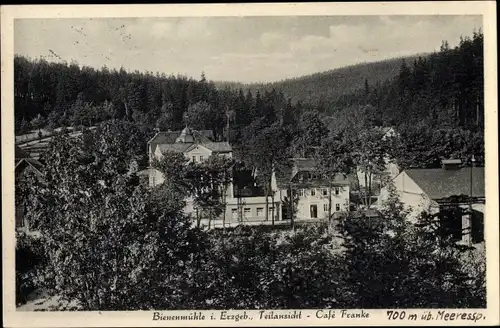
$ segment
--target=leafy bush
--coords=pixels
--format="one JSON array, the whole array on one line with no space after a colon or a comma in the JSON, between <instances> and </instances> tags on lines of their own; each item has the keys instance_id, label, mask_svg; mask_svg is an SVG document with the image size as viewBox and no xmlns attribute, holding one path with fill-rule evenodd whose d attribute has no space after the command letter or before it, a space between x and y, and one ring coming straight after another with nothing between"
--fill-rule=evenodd
<instances>
[{"instance_id":1,"label":"leafy bush","mask_svg":"<svg viewBox=\"0 0 500 328\"><path fill-rule=\"evenodd\" d=\"M346 307L359 308L456 308L485 307L484 283L484 272L469 270L463 264L472 262L463 259L464 253L471 250L462 250L450 239L444 239L426 226L417 226L410 224L404 211L400 211L401 207L395 198L382 212L381 217L369 220L365 218L348 218L345 223L343 233L345 241L343 245L346 249L343 255L343 261L346 278L342 285L345 290L341 293Z\"/></svg>"},{"instance_id":2,"label":"leafy bush","mask_svg":"<svg viewBox=\"0 0 500 328\"><path fill-rule=\"evenodd\" d=\"M45 264L46 259L42 250L43 249L41 241L38 237L21 232L16 232L16 270L16 304L20 305L26 303L28 295L35 291L37 284L36 278L37 276L37 268Z\"/></svg>"},{"instance_id":3,"label":"leafy bush","mask_svg":"<svg viewBox=\"0 0 500 328\"><path fill-rule=\"evenodd\" d=\"M71 140L58 135L50 145L41 179L29 178L22 184L30 189L25 202L27 210L26 215L35 229L40 231L43 249L49 260L37 273L42 288L68 302L77 302L81 308L89 310L126 310L170 307L178 303L176 293L183 290L182 276L185 266L180 264L197 258L196 251L203 248L202 239L197 237L197 230L191 228L190 222L178 211L180 205L168 203L153 206L149 192L139 184L134 172L129 172L129 164L135 157L126 146L134 141L121 139L114 133L117 127L111 125L95 131L84 131L80 138Z\"/></svg>"},{"instance_id":4,"label":"leafy bush","mask_svg":"<svg viewBox=\"0 0 500 328\"><path fill-rule=\"evenodd\" d=\"M268 232L264 230L247 227L240 227L225 232L219 231L209 231L210 248L205 253L202 266L195 276L194 284L197 291L195 307L221 309L304 308L334 306L337 280L335 274L337 265L334 254L331 250L331 238L325 226L306 226L293 231Z\"/></svg>"}]
</instances>

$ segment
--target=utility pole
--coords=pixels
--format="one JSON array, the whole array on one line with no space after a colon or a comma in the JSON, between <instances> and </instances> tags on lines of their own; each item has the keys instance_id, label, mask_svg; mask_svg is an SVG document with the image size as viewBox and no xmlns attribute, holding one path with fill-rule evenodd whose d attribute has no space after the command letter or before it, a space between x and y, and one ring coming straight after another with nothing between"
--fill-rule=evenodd
<instances>
[{"instance_id":1,"label":"utility pole","mask_svg":"<svg viewBox=\"0 0 500 328\"><path fill-rule=\"evenodd\" d=\"M226 120L227 118L226 125L226 131L227 135L226 137L228 144L230 141L230 119L232 115L232 114L229 109L227 105L226 107Z\"/></svg>"},{"instance_id":2,"label":"utility pole","mask_svg":"<svg viewBox=\"0 0 500 328\"><path fill-rule=\"evenodd\" d=\"M290 187L289 189L290 193L289 197L290 207L290 214L291 226L294 231L294 218L293 209L294 211L293 204L293 194L292 183L290 183Z\"/></svg>"},{"instance_id":3,"label":"utility pole","mask_svg":"<svg viewBox=\"0 0 500 328\"><path fill-rule=\"evenodd\" d=\"M472 246L472 230L473 212L472 207L473 187L473 168L475 163L475 159L473 154L471 158L470 175L470 180L469 201L469 216L468 229L468 233L469 235L467 239L468 241L468 246Z\"/></svg>"}]
</instances>

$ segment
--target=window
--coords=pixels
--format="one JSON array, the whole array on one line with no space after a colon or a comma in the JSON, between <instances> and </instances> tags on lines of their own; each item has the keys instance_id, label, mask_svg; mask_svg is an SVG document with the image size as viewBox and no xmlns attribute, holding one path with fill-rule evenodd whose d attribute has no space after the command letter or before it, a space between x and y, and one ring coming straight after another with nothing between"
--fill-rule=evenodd
<instances>
[{"instance_id":1,"label":"window","mask_svg":"<svg viewBox=\"0 0 500 328\"><path fill-rule=\"evenodd\" d=\"M200 156L200 162L203 161L203 156Z\"/></svg>"},{"instance_id":2,"label":"window","mask_svg":"<svg viewBox=\"0 0 500 328\"><path fill-rule=\"evenodd\" d=\"M302 189L298 189L298 195L300 196L304 196L304 190Z\"/></svg>"},{"instance_id":3,"label":"window","mask_svg":"<svg viewBox=\"0 0 500 328\"><path fill-rule=\"evenodd\" d=\"M244 208L244 212L245 216L249 216L251 213L251 209L249 208Z\"/></svg>"},{"instance_id":4,"label":"window","mask_svg":"<svg viewBox=\"0 0 500 328\"><path fill-rule=\"evenodd\" d=\"M335 195L339 195L340 189L339 191L339 187L335 187Z\"/></svg>"},{"instance_id":5,"label":"window","mask_svg":"<svg viewBox=\"0 0 500 328\"><path fill-rule=\"evenodd\" d=\"M311 218L317 218L317 205L310 205L310 214Z\"/></svg>"},{"instance_id":6,"label":"window","mask_svg":"<svg viewBox=\"0 0 500 328\"><path fill-rule=\"evenodd\" d=\"M451 236L453 240L458 241L462 239L463 235L463 228L462 224L463 216L463 211L462 209L450 206L449 207L441 206L439 214L440 223L440 227L442 236Z\"/></svg>"},{"instance_id":7,"label":"window","mask_svg":"<svg viewBox=\"0 0 500 328\"><path fill-rule=\"evenodd\" d=\"M195 162L196 162L196 156L192 156L192 161Z\"/></svg>"},{"instance_id":8,"label":"window","mask_svg":"<svg viewBox=\"0 0 500 328\"><path fill-rule=\"evenodd\" d=\"M311 196L315 196L315 189L311 189Z\"/></svg>"},{"instance_id":9,"label":"window","mask_svg":"<svg viewBox=\"0 0 500 328\"><path fill-rule=\"evenodd\" d=\"M16 227L19 228L23 228L25 225L24 216L21 208L20 207L16 207L15 211L16 223Z\"/></svg>"},{"instance_id":10,"label":"window","mask_svg":"<svg viewBox=\"0 0 500 328\"><path fill-rule=\"evenodd\" d=\"M238 213L237 209L231 209L232 218L236 218L238 217Z\"/></svg>"},{"instance_id":11,"label":"window","mask_svg":"<svg viewBox=\"0 0 500 328\"><path fill-rule=\"evenodd\" d=\"M324 204L323 208L324 212L328 212L328 204Z\"/></svg>"},{"instance_id":12,"label":"window","mask_svg":"<svg viewBox=\"0 0 500 328\"><path fill-rule=\"evenodd\" d=\"M258 217L262 217L263 215L263 208L257 208L256 211Z\"/></svg>"},{"instance_id":13,"label":"window","mask_svg":"<svg viewBox=\"0 0 500 328\"><path fill-rule=\"evenodd\" d=\"M340 204L336 204L335 207L336 211L340 211Z\"/></svg>"},{"instance_id":14,"label":"window","mask_svg":"<svg viewBox=\"0 0 500 328\"><path fill-rule=\"evenodd\" d=\"M482 213L478 211L473 211L472 219L471 224L471 234L472 242L475 243L479 243L484 241L484 217Z\"/></svg>"},{"instance_id":15,"label":"window","mask_svg":"<svg viewBox=\"0 0 500 328\"><path fill-rule=\"evenodd\" d=\"M328 189L322 189L322 192L323 196L327 196L328 194Z\"/></svg>"}]
</instances>

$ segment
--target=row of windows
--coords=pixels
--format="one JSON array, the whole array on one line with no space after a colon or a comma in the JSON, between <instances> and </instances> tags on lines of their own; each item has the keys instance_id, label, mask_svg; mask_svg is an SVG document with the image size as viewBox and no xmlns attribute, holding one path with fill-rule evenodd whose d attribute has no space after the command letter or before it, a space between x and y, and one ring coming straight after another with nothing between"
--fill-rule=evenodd
<instances>
[{"instance_id":1,"label":"row of windows","mask_svg":"<svg viewBox=\"0 0 500 328\"><path fill-rule=\"evenodd\" d=\"M197 156L192 156L192 161L195 162L197 161ZM200 162L204 160L204 156L199 156L199 160Z\"/></svg>"},{"instance_id":2,"label":"row of windows","mask_svg":"<svg viewBox=\"0 0 500 328\"><path fill-rule=\"evenodd\" d=\"M304 179L310 179L314 180L321 179L327 179L327 176L322 174L312 173L309 172L305 172L300 175L299 179L303 180Z\"/></svg>"},{"instance_id":3,"label":"row of windows","mask_svg":"<svg viewBox=\"0 0 500 328\"><path fill-rule=\"evenodd\" d=\"M257 208L256 209L256 216L259 217L264 217L264 208L259 208L261 207ZM244 208L243 211L244 216L246 216L248 217L252 216L252 209L250 208ZM237 209L233 209L231 211L233 219L238 217L238 213ZM269 215L272 215L274 210L274 208L273 207L269 207L268 212L269 210Z\"/></svg>"},{"instance_id":4,"label":"row of windows","mask_svg":"<svg viewBox=\"0 0 500 328\"><path fill-rule=\"evenodd\" d=\"M315 218L318 217L317 205L310 205L311 217ZM251 217L252 215L252 209L250 208L243 208L243 213L245 217ZM264 208L256 208L256 217L264 217ZM236 209L231 209L232 217L237 219L238 215L238 210ZM338 212L341 210L341 206L337 203L338 204L334 204L335 211ZM323 211L328 214L328 204L323 204ZM269 207L269 216L273 215L273 207Z\"/></svg>"},{"instance_id":5,"label":"row of windows","mask_svg":"<svg viewBox=\"0 0 500 328\"><path fill-rule=\"evenodd\" d=\"M299 196L302 196L307 195L310 193L311 196L316 196L316 189L298 189L297 191ZM322 195L323 196L328 196L328 189L324 188L322 189L318 189L318 194ZM332 190L335 195L339 195L340 193L340 188L338 187L336 187Z\"/></svg>"},{"instance_id":6,"label":"row of windows","mask_svg":"<svg viewBox=\"0 0 500 328\"><path fill-rule=\"evenodd\" d=\"M323 210L324 212L328 212L328 204L324 204L323 206ZM335 211L340 211L340 204L335 204ZM332 205L333 207L333 204Z\"/></svg>"},{"instance_id":7,"label":"row of windows","mask_svg":"<svg viewBox=\"0 0 500 328\"><path fill-rule=\"evenodd\" d=\"M310 204L310 217L313 218L318 218L318 207L316 204L312 204L311 206ZM324 212L327 213L328 213L328 204L324 204L323 207ZM340 204L335 204L335 210L336 212L340 211Z\"/></svg>"}]
</instances>

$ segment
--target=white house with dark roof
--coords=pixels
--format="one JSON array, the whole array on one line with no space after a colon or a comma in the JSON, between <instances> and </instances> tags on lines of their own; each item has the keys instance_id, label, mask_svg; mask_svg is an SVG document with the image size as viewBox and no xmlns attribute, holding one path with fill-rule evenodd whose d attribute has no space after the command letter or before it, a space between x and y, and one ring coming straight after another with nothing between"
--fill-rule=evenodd
<instances>
[{"instance_id":1,"label":"white house with dark roof","mask_svg":"<svg viewBox=\"0 0 500 328\"><path fill-rule=\"evenodd\" d=\"M471 235L466 235L461 239L466 243L472 235L473 243L482 241L483 218L485 209L485 176L483 167L461 167L461 160L444 160L441 168L421 169L408 169L403 171L392 180L399 199L410 212L410 219L414 220L424 211L433 214L444 211L451 206L457 206L465 209L471 206L473 213L473 217L470 221L468 216L456 221L457 230L471 231ZM384 187L381 191L377 206L381 207L389 195L388 187Z\"/></svg>"},{"instance_id":2,"label":"white house with dark roof","mask_svg":"<svg viewBox=\"0 0 500 328\"><path fill-rule=\"evenodd\" d=\"M176 152L183 153L189 161L198 162L202 162L206 160L211 156L215 154L229 158L232 158L232 148L230 144L226 142L215 142L212 130L193 130L186 126L182 131L173 131L159 132L147 143L150 166L145 172L147 172L149 179L148 183L150 187L154 187L163 183L164 179L163 173L152 167L153 159L161 160L167 152ZM188 198L184 210L185 213L189 215L196 212L192 199ZM230 184L227 191L227 197L226 202L231 205L233 197L233 186ZM232 217L229 213L228 218Z\"/></svg>"},{"instance_id":3,"label":"white house with dark roof","mask_svg":"<svg viewBox=\"0 0 500 328\"><path fill-rule=\"evenodd\" d=\"M161 172L151 167L152 162L154 158L161 159L165 153L171 151L183 153L190 161L201 162L209 158L211 155L216 154L232 158L232 148L228 142L213 142L213 132L210 130L193 130L186 126L182 131L176 131L158 132L148 143L148 151L150 164L149 173L149 185L154 186L161 184L164 180Z\"/></svg>"},{"instance_id":4,"label":"white house with dark roof","mask_svg":"<svg viewBox=\"0 0 500 328\"><path fill-rule=\"evenodd\" d=\"M290 160L290 165L275 172L272 179L272 186L279 196L280 202L284 203L285 197L289 197L292 192L297 194L298 199L295 208L296 212L295 217L299 219L305 219L328 218L330 203L331 205L331 214L338 212L344 212L349 210L349 201L350 183L346 177L339 174L333 180L329 180L319 174L316 169L316 164L314 159L306 158L295 158Z\"/></svg>"}]
</instances>

